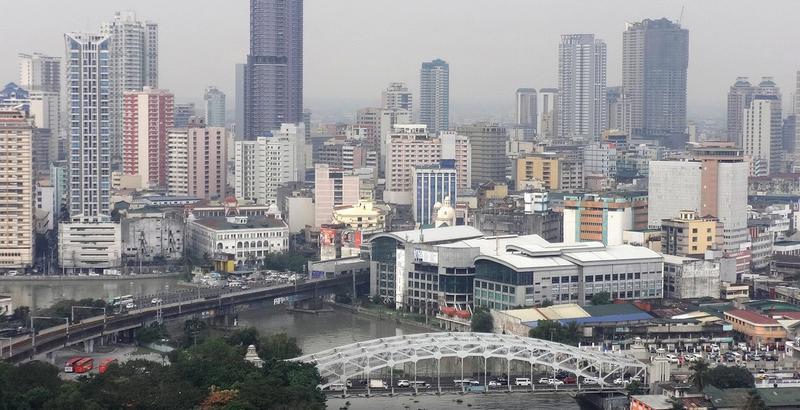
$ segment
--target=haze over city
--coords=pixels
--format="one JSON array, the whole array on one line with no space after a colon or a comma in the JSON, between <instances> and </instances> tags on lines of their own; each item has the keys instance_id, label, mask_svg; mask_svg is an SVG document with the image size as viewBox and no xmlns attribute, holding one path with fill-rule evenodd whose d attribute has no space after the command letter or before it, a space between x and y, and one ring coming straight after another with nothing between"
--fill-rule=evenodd
<instances>
[{"instance_id":1,"label":"haze over city","mask_svg":"<svg viewBox=\"0 0 800 410\"><path fill-rule=\"evenodd\" d=\"M750 1L647 1L629 0L595 1L556 0L548 1L499 0L490 2L466 0L338 0L308 0L305 5L305 105L321 115L343 116L357 108L379 104L380 90L390 81L405 81L412 90L418 90L419 61L443 57L451 66L451 101L454 120L464 113L471 119L510 118L513 108L513 91L520 87L547 87L556 86L558 36L567 33L593 33L608 43L608 86L621 84L621 41L626 22L661 17L678 20L684 7L682 25L691 31L688 82L688 116L724 117L725 93L736 76L773 76L788 98L794 86L794 70L800 63L800 55L791 51L791 39L800 38L800 25L796 24L800 3L792 0L767 1L757 12ZM94 29L117 11L134 10L140 19L157 21L160 31L160 86L174 92L178 101L201 101L205 85L218 85L229 97L234 95L234 64L243 62L248 50L248 1L82 0L78 2L40 0L31 2L9 2L3 6L7 16L6 29L20 34L0 45L0 59L11 62L21 50L36 50L52 55L63 55L63 32ZM14 64L0 65L0 78L13 79L18 76Z\"/></svg>"}]
</instances>

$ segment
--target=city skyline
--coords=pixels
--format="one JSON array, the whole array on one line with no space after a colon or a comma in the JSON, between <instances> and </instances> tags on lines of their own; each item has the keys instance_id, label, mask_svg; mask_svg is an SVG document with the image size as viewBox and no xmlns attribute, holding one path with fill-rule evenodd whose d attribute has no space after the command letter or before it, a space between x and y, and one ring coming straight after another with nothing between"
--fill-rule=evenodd
<instances>
[{"instance_id":1,"label":"city skyline","mask_svg":"<svg viewBox=\"0 0 800 410\"><path fill-rule=\"evenodd\" d=\"M390 81L405 81L412 90L418 90L418 63L438 57L451 63L452 110L455 121L463 113L485 110L489 116L512 116L514 108L508 96L521 87L554 87L557 81L557 54L554 50L562 33L593 33L608 43L608 86L621 84L622 36L626 22L665 17L677 21L681 12L679 4L638 4L634 7L618 7L632 4L621 0L588 5L577 2L548 2L528 5L506 0L495 10L482 10L477 3L455 8L452 1L439 2L430 13L408 23L424 32L434 18L446 12L455 20L481 21L483 29L445 30L434 42L424 41L424 36L413 36L401 42L397 37L405 34L380 31L381 35L363 36L363 30L380 30L383 1L367 2L356 0L341 5L311 0L305 6L305 91L306 107L318 112L329 111L336 104L345 112L352 108L380 104L380 92ZM19 53L37 51L56 56L63 56L63 47L59 41L64 32L94 30L101 22L109 20L115 11L134 10L141 20L152 20L160 25L160 86L175 93L177 102L201 102L204 86L216 83L229 97L234 95L234 64L243 62L248 50L248 2L230 5L218 13L195 12L205 8L196 6L188 10L179 2L164 4L148 0L138 2L118 1L104 3L88 0L79 7L48 1L23 7L12 4L8 6L9 13L20 17L17 21L35 21L36 34L13 43L0 45L0 55L10 60ZM788 1L775 2L776 16L771 26L753 37L731 27L746 25L750 17L745 7L728 7L724 23L708 23L706 17L720 14L721 8L712 4L692 4L685 9L681 25L691 31L688 100L690 117L709 113L724 119L726 92L737 76L772 75L780 87L791 91L800 59L788 53L777 53L761 44L778 43L783 38L800 36L800 28L791 26L791 17L798 6ZM524 53L518 54L517 64L504 66L504 76L490 76L483 59L499 59L521 49ZM222 37L216 31L200 32L186 31L183 27L209 23L221 15L228 21L242 22L228 28ZM202 70L184 70L181 62L186 55L212 55L218 64L204 66ZM15 65L3 65L0 69L0 78L11 81L17 78ZM737 44L741 52L729 53L715 45L721 35L731 44ZM413 1L397 12L400 19L424 4ZM366 47L374 51L368 65L355 55ZM390 52L373 45L395 43ZM338 25L334 35L323 27ZM394 52L404 55L402 62L392 56ZM500 19L491 19L492 13L503 13ZM40 20L44 16L59 16L54 20ZM709 75L709 67L714 67L715 75Z\"/></svg>"}]
</instances>

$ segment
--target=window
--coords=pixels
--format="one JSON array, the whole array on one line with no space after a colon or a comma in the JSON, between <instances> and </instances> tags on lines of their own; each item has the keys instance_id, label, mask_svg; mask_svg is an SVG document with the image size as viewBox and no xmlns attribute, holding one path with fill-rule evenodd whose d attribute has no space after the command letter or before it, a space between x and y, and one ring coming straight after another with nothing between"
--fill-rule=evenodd
<instances>
[{"instance_id":1,"label":"window","mask_svg":"<svg viewBox=\"0 0 800 410\"><path fill-rule=\"evenodd\" d=\"M586 276L585 279L586 282L593 282L594 276L592 275L588 275L590 276Z\"/></svg>"},{"instance_id":2,"label":"window","mask_svg":"<svg viewBox=\"0 0 800 410\"><path fill-rule=\"evenodd\" d=\"M606 274L605 277L605 281L611 281L611 276L610 274Z\"/></svg>"},{"instance_id":3,"label":"window","mask_svg":"<svg viewBox=\"0 0 800 410\"><path fill-rule=\"evenodd\" d=\"M560 278L558 277L555 277L551 278L552 283L560 283Z\"/></svg>"},{"instance_id":4,"label":"window","mask_svg":"<svg viewBox=\"0 0 800 410\"><path fill-rule=\"evenodd\" d=\"M579 281L579 276L576 275L571 277L571 282L574 283L578 283Z\"/></svg>"}]
</instances>

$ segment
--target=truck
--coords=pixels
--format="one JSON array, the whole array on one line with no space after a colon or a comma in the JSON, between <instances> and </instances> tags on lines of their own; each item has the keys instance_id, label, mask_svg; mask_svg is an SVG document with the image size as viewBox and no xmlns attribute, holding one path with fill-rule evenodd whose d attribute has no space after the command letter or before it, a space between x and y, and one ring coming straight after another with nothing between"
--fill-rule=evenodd
<instances>
[{"instance_id":1,"label":"truck","mask_svg":"<svg viewBox=\"0 0 800 410\"><path fill-rule=\"evenodd\" d=\"M101 360L98 370L100 374L101 374L105 373L109 365L116 362L116 359L108 358L106 358Z\"/></svg>"},{"instance_id":2,"label":"truck","mask_svg":"<svg viewBox=\"0 0 800 410\"><path fill-rule=\"evenodd\" d=\"M369 388L372 389L385 389L388 387L387 386L386 382L380 379L370 379L369 382Z\"/></svg>"}]
</instances>

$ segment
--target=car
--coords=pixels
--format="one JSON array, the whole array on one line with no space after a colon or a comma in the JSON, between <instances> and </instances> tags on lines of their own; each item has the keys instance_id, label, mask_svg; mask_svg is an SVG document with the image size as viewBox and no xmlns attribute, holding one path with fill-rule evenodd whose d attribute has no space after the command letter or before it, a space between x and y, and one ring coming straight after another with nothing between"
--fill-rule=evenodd
<instances>
[{"instance_id":1,"label":"car","mask_svg":"<svg viewBox=\"0 0 800 410\"><path fill-rule=\"evenodd\" d=\"M672 354L669 354L665 356L668 362L671 363L678 363L679 361L678 357Z\"/></svg>"},{"instance_id":2,"label":"car","mask_svg":"<svg viewBox=\"0 0 800 410\"><path fill-rule=\"evenodd\" d=\"M549 385L557 386L565 384L566 383L562 381L554 378L550 379L549 379L547 383Z\"/></svg>"},{"instance_id":3,"label":"car","mask_svg":"<svg viewBox=\"0 0 800 410\"><path fill-rule=\"evenodd\" d=\"M8 276L16 276L18 275L18 271L14 270L9 270L7 273Z\"/></svg>"},{"instance_id":4,"label":"car","mask_svg":"<svg viewBox=\"0 0 800 410\"><path fill-rule=\"evenodd\" d=\"M531 384L531 380L528 378L515 378L515 385L518 386L530 386Z\"/></svg>"},{"instance_id":5,"label":"car","mask_svg":"<svg viewBox=\"0 0 800 410\"><path fill-rule=\"evenodd\" d=\"M584 378L581 382L581 383L589 385L599 385L599 381L597 379L591 378Z\"/></svg>"},{"instance_id":6,"label":"car","mask_svg":"<svg viewBox=\"0 0 800 410\"><path fill-rule=\"evenodd\" d=\"M154 298L151 300L151 304L158 304L163 302L163 300L159 298Z\"/></svg>"},{"instance_id":7,"label":"car","mask_svg":"<svg viewBox=\"0 0 800 410\"><path fill-rule=\"evenodd\" d=\"M125 308L129 310L134 309L136 308L136 304L132 302L130 302L125 305Z\"/></svg>"},{"instance_id":8,"label":"car","mask_svg":"<svg viewBox=\"0 0 800 410\"><path fill-rule=\"evenodd\" d=\"M470 384L474 381L473 380L469 378L464 378L466 379L457 379L453 380L453 383L457 385L462 384Z\"/></svg>"},{"instance_id":9,"label":"car","mask_svg":"<svg viewBox=\"0 0 800 410\"><path fill-rule=\"evenodd\" d=\"M344 391L345 389L345 385L341 383L333 383L335 384L331 384L328 388L328 390L333 391Z\"/></svg>"},{"instance_id":10,"label":"car","mask_svg":"<svg viewBox=\"0 0 800 410\"><path fill-rule=\"evenodd\" d=\"M411 382L410 384L409 380L399 380L397 383L397 387L411 387Z\"/></svg>"},{"instance_id":11,"label":"car","mask_svg":"<svg viewBox=\"0 0 800 410\"><path fill-rule=\"evenodd\" d=\"M498 381L494 380L492 380L488 382L488 386L491 387L500 387L501 385Z\"/></svg>"},{"instance_id":12,"label":"car","mask_svg":"<svg viewBox=\"0 0 800 410\"><path fill-rule=\"evenodd\" d=\"M240 289L245 290L249 289L249 286L245 285L241 285L240 288Z\"/></svg>"},{"instance_id":13,"label":"car","mask_svg":"<svg viewBox=\"0 0 800 410\"><path fill-rule=\"evenodd\" d=\"M621 378L616 378L613 382L613 384L622 385L626 385L630 383L630 381L620 377Z\"/></svg>"},{"instance_id":14,"label":"car","mask_svg":"<svg viewBox=\"0 0 800 410\"><path fill-rule=\"evenodd\" d=\"M568 376L564 378L563 377L562 382L565 384L576 384L577 380L576 377L572 376Z\"/></svg>"}]
</instances>

